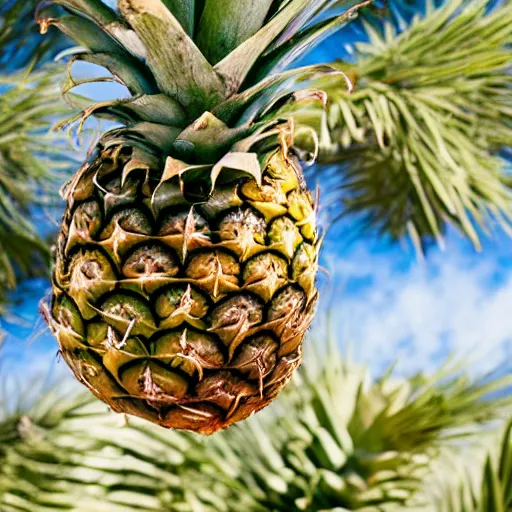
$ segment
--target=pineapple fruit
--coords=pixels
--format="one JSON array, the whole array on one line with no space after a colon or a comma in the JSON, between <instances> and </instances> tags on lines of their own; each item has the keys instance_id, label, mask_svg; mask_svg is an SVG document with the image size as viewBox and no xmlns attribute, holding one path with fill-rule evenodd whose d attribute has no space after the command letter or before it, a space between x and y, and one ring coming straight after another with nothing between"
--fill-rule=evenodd
<instances>
[{"instance_id":1,"label":"pineapple fruit","mask_svg":"<svg viewBox=\"0 0 512 512\"><path fill-rule=\"evenodd\" d=\"M80 124L91 114L123 123L104 134L64 191L67 206L57 243L52 298L45 315L58 341L61 354L79 380L115 411L139 416L164 426L209 434L244 419L274 399L300 363L302 339L313 318L318 293L315 287L319 242L312 194L307 190L294 141L293 109L305 102L326 101L323 92L305 90L310 78L334 72L325 65L282 71L311 44L345 22L350 14L317 17L333 2L324 0L119 0L116 12L99 0L56 0L44 3L37 14L42 33L54 25L78 43L71 61L79 60L102 66L112 74L105 79L123 83L131 94L130 98L91 105L81 113Z\"/></svg>"}]
</instances>

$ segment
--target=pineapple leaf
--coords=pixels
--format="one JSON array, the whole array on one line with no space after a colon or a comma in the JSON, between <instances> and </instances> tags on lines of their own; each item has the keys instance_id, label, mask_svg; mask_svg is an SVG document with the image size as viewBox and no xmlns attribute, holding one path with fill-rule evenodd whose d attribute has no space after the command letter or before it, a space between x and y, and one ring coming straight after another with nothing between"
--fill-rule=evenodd
<instances>
[{"instance_id":1,"label":"pineapple leaf","mask_svg":"<svg viewBox=\"0 0 512 512\"><path fill-rule=\"evenodd\" d=\"M206 0L205 6L198 29L197 44L210 63L216 64L259 30L263 25L273 0L261 0L257 2L250 0Z\"/></svg>"},{"instance_id":2,"label":"pineapple leaf","mask_svg":"<svg viewBox=\"0 0 512 512\"><path fill-rule=\"evenodd\" d=\"M134 31L130 29L116 13L100 0L53 0L43 3L44 6L51 4L60 5L72 12L93 21L104 31L119 42L135 56L142 58L144 57L144 49L141 42L138 38Z\"/></svg>"},{"instance_id":3,"label":"pineapple leaf","mask_svg":"<svg viewBox=\"0 0 512 512\"><path fill-rule=\"evenodd\" d=\"M128 89L131 94L157 94L158 88L151 73L140 64L134 65L132 59L122 55L101 52L99 53L81 53L74 55L70 63L69 69L71 75L71 68L73 61L78 60L91 63L105 68L115 77L121 81ZM74 83L72 78L70 82Z\"/></svg>"},{"instance_id":4,"label":"pineapple leaf","mask_svg":"<svg viewBox=\"0 0 512 512\"><path fill-rule=\"evenodd\" d=\"M49 26L54 25L65 34L82 46L93 52L103 52L115 54L128 55L119 43L97 25L93 22L83 17L68 15L56 18L47 17L44 12L39 12L38 22L40 25L42 34L47 31Z\"/></svg>"},{"instance_id":5,"label":"pineapple leaf","mask_svg":"<svg viewBox=\"0 0 512 512\"><path fill-rule=\"evenodd\" d=\"M120 22L119 18L116 13L100 0L52 0L52 3L63 6L71 11L85 16L99 25L103 27L112 23Z\"/></svg>"},{"instance_id":6,"label":"pineapple leaf","mask_svg":"<svg viewBox=\"0 0 512 512\"><path fill-rule=\"evenodd\" d=\"M125 100L108 102L101 104L96 104L92 106L88 115L97 114L103 112L108 112L115 118L126 116L132 121L150 121L154 123L177 127L181 127L185 126L186 116L181 106L174 100L163 93L151 95L139 95Z\"/></svg>"},{"instance_id":7,"label":"pineapple leaf","mask_svg":"<svg viewBox=\"0 0 512 512\"><path fill-rule=\"evenodd\" d=\"M269 47L268 50L271 51L275 49L288 40L302 28L308 25L308 24L318 13L322 11L326 12L328 8L334 4L337 0L310 0L303 10L301 9L286 28Z\"/></svg>"},{"instance_id":8,"label":"pineapple leaf","mask_svg":"<svg viewBox=\"0 0 512 512\"><path fill-rule=\"evenodd\" d=\"M161 91L178 100L190 113L192 120L214 104L225 94L224 85L220 78L176 19L160 0L121 0L119 4L120 9L145 45L147 52L147 64L153 73Z\"/></svg>"},{"instance_id":9,"label":"pineapple leaf","mask_svg":"<svg viewBox=\"0 0 512 512\"><path fill-rule=\"evenodd\" d=\"M238 47L217 64L214 69L223 77L227 85L227 89L226 96L229 96L239 89L257 60L265 51L273 40L280 35L293 20L300 16L305 12L309 12L311 8L311 4L318 4L318 0L311 2L311 0L292 0L281 10L274 16L272 20L255 34Z\"/></svg>"},{"instance_id":10,"label":"pineapple leaf","mask_svg":"<svg viewBox=\"0 0 512 512\"><path fill-rule=\"evenodd\" d=\"M271 76L252 87L240 93L234 95L230 98L217 106L214 110L214 114L228 124L232 123L238 120L239 124L244 124L254 118L257 114L265 108L269 108L283 93L287 94L307 87L311 80L320 75L325 76L332 74L338 75L343 73L329 65L313 65L299 68L293 69Z\"/></svg>"},{"instance_id":11,"label":"pineapple leaf","mask_svg":"<svg viewBox=\"0 0 512 512\"><path fill-rule=\"evenodd\" d=\"M176 18L186 32L191 37L193 37L195 32L196 4L196 0L163 0L163 2L168 9Z\"/></svg>"},{"instance_id":12,"label":"pineapple leaf","mask_svg":"<svg viewBox=\"0 0 512 512\"><path fill-rule=\"evenodd\" d=\"M159 150L169 153L177 136L181 133L182 129L177 127L155 123L142 121L137 123L133 124L126 128L121 128L112 130L106 134L114 139L120 137L127 137L136 141L145 141Z\"/></svg>"},{"instance_id":13,"label":"pineapple leaf","mask_svg":"<svg viewBox=\"0 0 512 512\"><path fill-rule=\"evenodd\" d=\"M279 72L295 61L329 36L350 22L355 16L358 10L370 4L371 0L360 2L342 14L333 18L329 18L302 31L272 51L266 52L260 59L254 75L251 74L250 83L256 83L273 73Z\"/></svg>"}]
</instances>

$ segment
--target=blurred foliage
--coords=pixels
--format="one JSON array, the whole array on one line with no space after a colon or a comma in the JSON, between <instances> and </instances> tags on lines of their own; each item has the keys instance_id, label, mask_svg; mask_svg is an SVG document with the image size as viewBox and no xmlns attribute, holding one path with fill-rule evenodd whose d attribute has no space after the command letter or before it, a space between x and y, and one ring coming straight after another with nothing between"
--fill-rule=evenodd
<instances>
[{"instance_id":1,"label":"blurred foliage","mask_svg":"<svg viewBox=\"0 0 512 512\"><path fill-rule=\"evenodd\" d=\"M512 418L499 435L486 436L482 439L481 446L466 446L464 460L469 463L461 464L460 458L450 452L444 453L437 460L429 482L425 484L424 494L432 500L436 512L509 512L512 508Z\"/></svg>"},{"instance_id":2,"label":"blurred foliage","mask_svg":"<svg viewBox=\"0 0 512 512\"><path fill-rule=\"evenodd\" d=\"M61 74L52 74L43 70L26 75L24 71L15 75L0 76L0 85L7 86L0 99L0 292L13 288L19 275L26 276L41 272L46 272L49 253L47 245L40 240L30 218L30 209L33 205L43 207L50 204L64 178L58 174L70 164L63 157L66 151L63 138L60 134L49 133L53 116L68 110L61 102L59 85Z\"/></svg>"},{"instance_id":3,"label":"blurred foliage","mask_svg":"<svg viewBox=\"0 0 512 512\"><path fill-rule=\"evenodd\" d=\"M43 44L33 20L33 11L37 2L18 2L8 1L0 6L0 216L0 305L5 302L7 291L15 286L17 278L48 271L49 249L39 237L30 215L32 206L43 207L51 202L63 180L59 173L68 166L63 134L49 133L55 117L69 110L61 100L60 85L63 76L61 67L45 68L34 70L46 56L48 48L58 46L63 38L52 38Z\"/></svg>"},{"instance_id":4,"label":"blurred foliage","mask_svg":"<svg viewBox=\"0 0 512 512\"><path fill-rule=\"evenodd\" d=\"M13 408L6 407L0 419L0 509L4 512L53 512L61 510L109 512L153 511L209 512L330 511L358 510L367 512L411 510L436 511L462 493L454 485L442 500L425 486L430 474L447 483L453 470L440 464L442 453L450 449L458 468L471 464L465 457L486 436L496 445L502 418L511 412L512 397L489 396L511 384L512 376L473 381L449 364L433 375L420 375L407 379L386 375L372 382L366 369L345 361L332 349L310 358L277 402L260 415L209 438L166 430L136 418L126 418L107 412L105 406L87 393L78 393L73 383L64 383L43 392L32 384L25 394L23 384L13 382L4 388L4 397L22 393L26 403ZM475 504L488 502L488 489L478 481L471 490ZM494 473L506 485L509 468L506 463Z\"/></svg>"},{"instance_id":5,"label":"blurred foliage","mask_svg":"<svg viewBox=\"0 0 512 512\"><path fill-rule=\"evenodd\" d=\"M40 62L56 51L63 48L67 45L65 38L58 31L54 31L49 36L43 37L39 32L39 26L35 23L34 12L39 0L20 1L16 0L3 0L0 4L0 69L3 73L23 68L31 63Z\"/></svg>"},{"instance_id":6,"label":"blurred foliage","mask_svg":"<svg viewBox=\"0 0 512 512\"><path fill-rule=\"evenodd\" d=\"M479 248L481 232L491 233L496 223L512 234L512 196L503 147L512 145L512 45L512 3L505 2L490 11L488 0L451 0L438 9L428 0L423 15L411 16L411 2L386 2L380 12L391 12L390 17L383 20L368 12L363 23L369 42L357 43L353 49L353 62L336 62L336 66L345 71L355 84L355 91L348 95L344 82L328 80L316 85L329 91L330 103L326 120L312 110L298 114L301 120L322 130L320 161L326 166L343 204L342 215L353 213L361 214L365 225L398 240L408 233L419 250L434 241L443 246L443 236L448 224L453 224Z\"/></svg>"}]
</instances>

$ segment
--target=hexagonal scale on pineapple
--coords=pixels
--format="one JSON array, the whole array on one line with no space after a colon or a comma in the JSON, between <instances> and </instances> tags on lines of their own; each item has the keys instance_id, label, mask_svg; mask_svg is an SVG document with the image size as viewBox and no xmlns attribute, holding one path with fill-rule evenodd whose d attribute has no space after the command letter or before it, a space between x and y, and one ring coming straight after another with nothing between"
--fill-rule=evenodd
<instances>
[{"instance_id":1,"label":"hexagonal scale on pineapple","mask_svg":"<svg viewBox=\"0 0 512 512\"><path fill-rule=\"evenodd\" d=\"M98 234L102 224L102 215L100 206L96 201L92 200L81 204L77 206L73 213L71 222L69 227L68 238L65 247L66 255L75 245L83 245L92 242Z\"/></svg>"},{"instance_id":2,"label":"hexagonal scale on pineapple","mask_svg":"<svg viewBox=\"0 0 512 512\"><path fill-rule=\"evenodd\" d=\"M198 253L191 258L186 269L186 276L191 279L193 284L208 292L211 297L215 300L219 299L227 293L234 292L239 290L239 281L238 276L240 272L240 266L234 256L223 251L219 250L213 250Z\"/></svg>"},{"instance_id":3,"label":"hexagonal scale on pineapple","mask_svg":"<svg viewBox=\"0 0 512 512\"><path fill-rule=\"evenodd\" d=\"M214 338L204 333L199 333L185 328L185 329L164 334L151 344L151 352L153 357L172 367L180 369L191 376L197 373L200 381L203 377L203 369L214 369L221 368L224 363L224 356L218 345Z\"/></svg>"},{"instance_id":4,"label":"hexagonal scale on pineapple","mask_svg":"<svg viewBox=\"0 0 512 512\"><path fill-rule=\"evenodd\" d=\"M99 250L80 249L77 253L72 256L67 277L67 282L61 283L73 297L84 319L88 320L92 318L97 314L97 310L93 307L98 299L115 288L117 281L117 277L112 264L108 257Z\"/></svg>"},{"instance_id":5,"label":"hexagonal scale on pineapple","mask_svg":"<svg viewBox=\"0 0 512 512\"><path fill-rule=\"evenodd\" d=\"M106 298L99 307L99 311L104 321L115 329L124 337L140 335L144 336L148 338L157 330L150 306L145 300L134 295L127 295L126 292L116 292Z\"/></svg>"},{"instance_id":6,"label":"hexagonal scale on pineapple","mask_svg":"<svg viewBox=\"0 0 512 512\"><path fill-rule=\"evenodd\" d=\"M120 384L122 384L119 374L123 366L127 364L138 360L143 361L149 361L149 353L142 341L135 337L130 337L125 340L109 342L108 347L102 358L103 364Z\"/></svg>"},{"instance_id":7,"label":"hexagonal scale on pineapple","mask_svg":"<svg viewBox=\"0 0 512 512\"><path fill-rule=\"evenodd\" d=\"M256 256L250 259L246 264L243 271L243 277L244 283L243 288L258 295L266 302L270 300L276 291L288 282L288 267L286 261L276 254L268 252Z\"/></svg>"},{"instance_id":8,"label":"hexagonal scale on pineapple","mask_svg":"<svg viewBox=\"0 0 512 512\"><path fill-rule=\"evenodd\" d=\"M268 397L276 395L289 381L295 369L300 366L302 359L302 355L299 349L296 352L279 358L275 367L271 374L266 379L264 383L265 395Z\"/></svg>"},{"instance_id":9,"label":"hexagonal scale on pineapple","mask_svg":"<svg viewBox=\"0 0 512 512\"><path fill-rule=\"evenodd\" d=\"M194 289L189 285L177 285L160 292L153 298L156 313L160 319L159 329L169 329L177 327L185 322L197 328L202 329L206 328L205 323L202 319L206 316L209 306L207 298L201 293Z\"/></svg>"},{"instance_id":10,"label":"hexagonal scale on pineapple","mask_svg":"<svg viewBox=\"0 0 512 512\"><path fill-rule=\"evenodd\" d=\"M118 263L123 255L130 249L136 245L147 241L147 237L151 235L152 231L152 226L147 216L138 209L134 208L128 208L114 214L110 221L100 234L100 245L105 248L114 260Z\"/></svg>"},{"instance_id":11,"label":"hexagonal scale on pineapple","mask_svg":"<svg viewBox=\"0 0 512 512\"><path fill-rule=\"evenodd\" d=\"M73 350L83 345L84 337L84 326L82 318L76 305L69 297L62 293L62 294L55 298L52 307L52 312L50 324L51 329L57 337L62 350Z\"/></svg>"},{"instance_id":12,"label":"hexagonal scale on pineapple","mask_svg":"<svg viewBox=\"0 0 512 512\"><path fill-rule=\"evenodd\" d=\"M260 395L263 391L263 379L271 372L275 365L277 356L278 343L269 335L260 335L245 341L241 346L236 356L231 363L230 368L236 369L247 375L247 379L258 380L260 389Z\"/></svg>"},{"instance_id":13,"label":"hexagonal scale on pineapple","mask_svg":"<svg viewBox=\"0 0 512 512\"><path fill-rule=\"evenodd\" d=\"M248 181L242 185L241 190L243 196L247 198L250 205L263 215L267 223L271 222L274 218L287 214L286 204L287 200L286 195L282 190L278 182L267 177L260 188L255 181Z\"/></svg>"},{"instance_id":14,"label":"hexagonal scale on pineapple","mask_svg":"<svg viewBox=\"0 0 512 512\"><path fill-rule=\"evenodd\" d=\"M294 189L288 196L288 212L296 221L300 229L302 235L309 240L313 240L316 235L316 215L309 192L300 192Z\"/></svg>"},{"instance_id":15,"label":"hexagonal scale on pineapple","mask_svg":"<svg viewBox=\"0 0 512 512\"><path fill-rule=\"evenodd\" d=\"M309 297L314 293L316 276L318 266L317 261L317 251L311 244L303 243L298 249L292 262L292 279L301 286Z\"/></svg>"},{"instance_id":16,"label":"hexagonal scale on pineapple","mask_svg":"<svg viewBox=\"0 0 512 512\"><path fill-rule=\"evenodd\" d=\"M250 336L256 326L260 324L263 319L263 307L256 298L250 295L238 295L229 298L214 308L210 316L211 320L211 327L207 330L217 335L228 348L230 362L236 349L244 340L248 336Z\"/></svg>"},{"instance_id":17,"label":"hexagonal scale on pineapple","mask_svg":"<svg viewBox=\"0 0 512 512\"><path fill-rule=\"evenodd\" d=\"M154 362L150 361L146 361L143 363L136 363L126 366L119 371L119 378L122 383L124 389L134 397L143 399L149 402L149 404L155 407L159 407L163 405L175 403L186 395L188 387L188 383L186 379L177 373L166 369Z\"/></svg>"},{"instance_id":18,"label":"hexagonal scale on pineapple","mask_svg":"<svg viewBox=\"0 0 512 512\"><path fill-rule=\"evenodd\" d=\"M307 303L307 297L303 291L293 286L287 286L276 295L270 304L267 316L268 324L279 338L281 344L278 355L281 356L287 355L295 351L300 344L306 330L309 325L310 319L308 315L304 315L304 309Z\"/></svg>"},{"instance_id":19,"label":"hexagonal scale on pineapple","mask_svg":"<svg viewBox=\"0 0 512 512\"><path fill-rule=\"evenodd\" d=\"M261 251L265 247L266 229L266 225L265 221L249 209L236 209L225 216L221 221L219 225L218 234L221 240L221 246L225 247L238 255L242 262Z\"/></svg>"},{"instance_id":20,"label":"hexagonal scale on pineapple","mask_svg":"<svg viewBox=\"0 0 512 512\"><path fill-rule=\"evenodd\" d=\"M285 255L290 260L292 259L298 246L302 243L303 239L296 224L289 217L281 217L272 222L268 235L271 248Z\"/></svg>"},{"instance_id":21,"label":"hexagonal scale on pineapple","mask_svg":"<svg viewBox=\"0 0 512 512\"><path fill-rule=\"evenodd\" d=\"M152 225L147 216L137 208L126 208L115 213L101 233L100 238L101 240L105 240L111 237L114 233L116 226L118 226L125 232L139 234L149 236L152 232Z\"/></svg>"},{"instance_id":22,"label":"hexagonal scale on pineapple","mask_svg":"<svg viewBox=\"0 0 512 512\"><path fill-rule=\"evenodd\" d=\"M258 389L253 385L239 378L228 371L220 371L207 377L196 386L196 394L201 397L201 401L211 402L226 411L228 418L236 409L242 399L258 394Z\"/></svg>"},{"instance_id":23,"label":"hexagonal scale on pineapple","mask_svg":"<svg viewBox=\"0 0 512 512\"><path fill-rule=\"evenodd\" d=\"M188 210L175 212L169 211L163 215L159 221L160 227L158 232L158 236L175 250L180 257L182 262L185 261L188 252L197 249L211 245L211 232L207 221L195 211L194 207L190 207Z\"/></svg>"},{"instance_id":24,"label":"hexagonal scale on pineapple","mask_svg":"<svg viewBox=\"0 0 512 512\"><path fill-rule=\"evenodd\" d=\"M169 278L175 277L181 269L173 252L172 249L156 243L146 243L135 248L130 251L124 260L121 270L122 274L128 279L122 281L123 287L130 288L148 294L169 283Z\"/></svg>"},{"instance_id":25,"label":"hexagonal scale on pineapple","mask_svg":"<svg viewBox=\"0 0 512 512\"><path fill-rule=\"evenodd\" d=\"M273 179L277 181L282 191L286 194L299 187L299 181L297 176L297 172L288 158L283 151L276 151L274 155L269 160L265 172Z\"/></svg>"}]
</instances>

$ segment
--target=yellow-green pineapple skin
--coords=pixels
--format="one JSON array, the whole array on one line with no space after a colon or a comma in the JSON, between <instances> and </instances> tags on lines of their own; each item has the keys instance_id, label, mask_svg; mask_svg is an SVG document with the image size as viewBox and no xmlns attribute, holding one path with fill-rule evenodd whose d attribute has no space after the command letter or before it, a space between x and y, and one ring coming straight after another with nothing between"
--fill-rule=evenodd
<instances>
[{"instance_id":1,"label":"yellow-green pineapple skin","mask_svg":"<svg viewBox=\"0 0 512 512\"><path fill-rule=\"evenodd\" d=\"M316 300L317 240L314 203L304 184L300 165L283 143L268 157L259 186L253 178L242 178L227 186L216 188L206 201L194 202L184 197L178 182L162 183L164 158L148 151L141 160L154 162L150 169L137 169L140 150L123 144L105 147L100 141L95 158L85 164L66 190L68 204L57 245L50 324L60 344L60 352L78 379L116 412L139 415L163 426L209 434L242 420L269 404L287 382L301 361L303 337L313 317ZM283 126L284 135L290 137L289 127Z\"/></svg>"}]
</instances>

